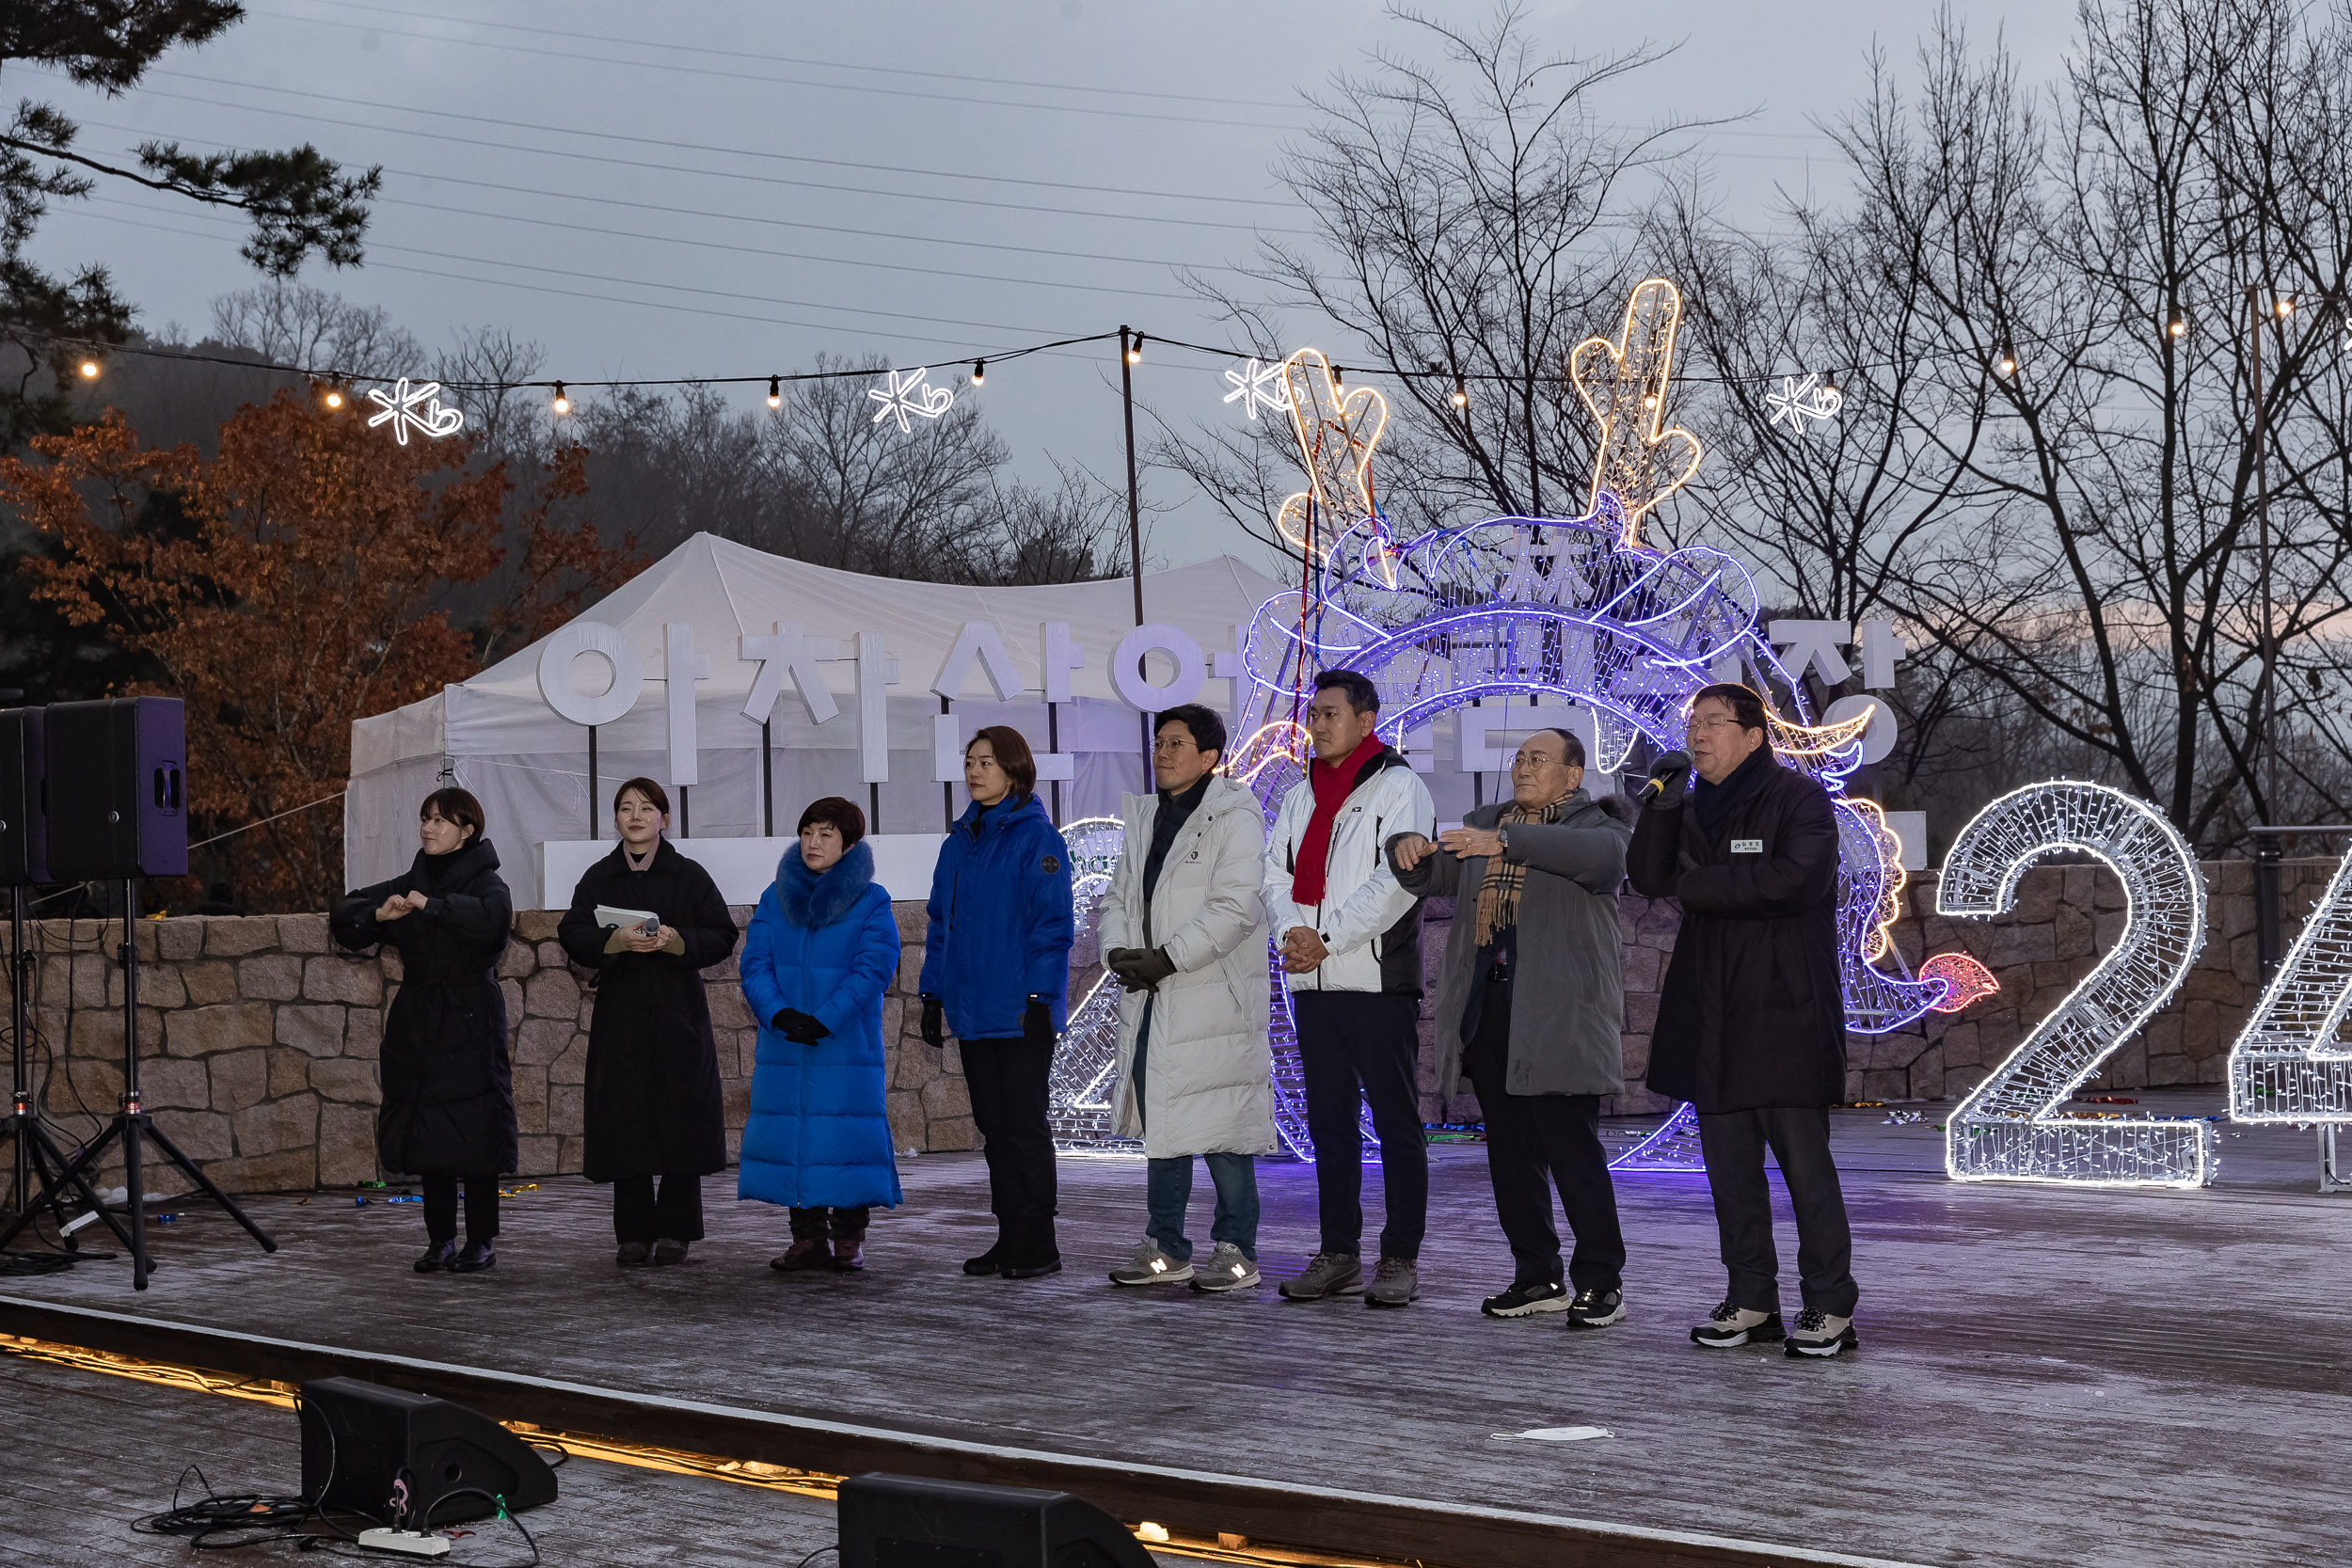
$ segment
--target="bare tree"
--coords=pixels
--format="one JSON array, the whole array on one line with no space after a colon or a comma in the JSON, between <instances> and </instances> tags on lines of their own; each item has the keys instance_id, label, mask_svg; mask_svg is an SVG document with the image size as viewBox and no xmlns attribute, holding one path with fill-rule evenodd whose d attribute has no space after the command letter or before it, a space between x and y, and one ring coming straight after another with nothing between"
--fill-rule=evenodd
<instances>
[{"instance_id":1,"label":"bare tree","mask_svg":"<svg viewBox=\"0 0 2352 1568\"><path fill-rule=\"evenodd\" d=\"M427 360L422 347L411 333L393 323L384 308L358 306L329 291L298 282L274 281L215 297L211 306L213 337L224 345L259 354L276 365L341 373L358 379L388 379L423 374Z\"/></svg>"},{"instance_id":2,"label":"bare tree","mask_svg":"<svg viewBox=\"0 0 2352 1568\"><path fill-rule=\"evenodd\" d=\"M501 455L519 441L526 441L527 420L519 419L517 405L529 398L520 384L535 378L545 364L545 353L538 342L517 338L510 328L483 325L460 329L455 346L436 357L434 375L447 389L446 397L468 414L468 427L477 450Z\"/></svg>"},{"instance_id":3,"label":"bare tree","mask_svg":"<svg viewBox=\"0 0 2352 1568\"><path fill-rule=\"evenodd\" d=\"M1688 120L1630 132L1611 127L1597 107L1607 89L1671 53L1647 46L1595 57L1544 54L1528 35L1525 8L1510 2L1477 29L1400 8L1390 13L1437 48L1437 65L1382 49L1366 75L1340 77L1310 102L1321 117L1304 144L1289 148L1275 172L1311 216L1312 245L1267 241L1253 274L1266 297L1249 300L1195 280L1195 287L1224 305L1239 336L1275 357L1288 347L1274 324L1280 311L1299 310L1346 335L1331 357L1382 374L1391 411L1381 464L1401 531L1495 513L1537 516L1584 504L1593 436L1565 379L1566 356L1579 340L1619 314L1638 261L1631 243L1646 195L1642 176L1669 160ZM1164 436L1154 456L1220 491L1230 516L1267 537L1255 489L1282 464L1282 430L1251 432L1277 451L1253 452L1251 439L1210 433Z\"/></svg>"}]
</instances>

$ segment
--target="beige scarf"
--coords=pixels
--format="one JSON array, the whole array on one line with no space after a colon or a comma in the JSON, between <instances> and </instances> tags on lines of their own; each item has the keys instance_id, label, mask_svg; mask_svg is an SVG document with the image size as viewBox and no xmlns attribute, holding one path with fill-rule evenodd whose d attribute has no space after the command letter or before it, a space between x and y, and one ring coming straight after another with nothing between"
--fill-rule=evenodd
<instances>
[{"instance_id":1,"label":"beige scarf","mask_svg":"<svg viewBox=\"0 0 2352 1568\"><path fill-rule=\"evenodd\" d=\"M1497 931L1515 925L1526 874L1524 863L1512 862L1499 854L1487 858L1478 896L1474 927L1477 944L1482 950L1491 943ZM1514 804L1505 809L1496 825L1496 832L1510 824L1535 822L1555 823L1561 818L1565 800L1536 809Z\"/></svg>"}]
</instances>

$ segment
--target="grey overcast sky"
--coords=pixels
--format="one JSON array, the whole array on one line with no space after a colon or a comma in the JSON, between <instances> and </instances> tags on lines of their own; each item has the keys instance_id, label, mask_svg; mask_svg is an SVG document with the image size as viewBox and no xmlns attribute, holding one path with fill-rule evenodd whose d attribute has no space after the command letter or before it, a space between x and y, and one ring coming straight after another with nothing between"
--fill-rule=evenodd
<instances>
[{"instance_id":1,"label":"grey overcast sky","mask_svg":"<svg viewBox=\"0 0 2352 1568\"><path fill-rule=\"evenodd\" d=\"M1151 334L1221 343L1226 336L1171 269L1212 273L1252 256L1254 230L1301 233L1310 222L1270 178L1282 143L1310 123L1301 95L1378 46L1434 59L1429 40L1368 0L1197 0L1170 7L1084 0L787 5L436 0L392 8L352 0L251 0L246 21L206 50L177 54L119 102L20 71L8 83L82 116L85 151L104 157L156 136L195 148L315 145L333 158L386 170L363 269L305 268L304 279L386 309L434 350L467 325L499 324L545 345L548 374L568 378L766 373L807 368L817 354L881 354L961 387L976 356L1130 324ZM1811 121L1844 110L1863 90L1874 39L1905 72L1937 0L1661 0L1649 6L1548 0L1529 6L1530 31L1552 50L1591 55L1647 42L1681 45L1605 105L1619 123L1755 111L1742 124L1702 138L1710 181L1731 213L1761 219L1777 187L1836 189L1837 164ZM153 331L174 322L200 333L213 296L257 281L236 256L241 225L119 183L54 210L35 245L49 266L105 261ZM1099 344L1006 364L977 393L1027 477L1051 476L1049 454L1112 477L1122 461L1114 351ZM1223 363L1167 350L1138 369L1138 392L1170 420L1239 418L1221 404ZM1157 475L1148 560L1173 564L1253 546ZM1958 3L1980 39L2001 30L2033 80L2057 69L2073 8ZM1350 345L1325 325L1291 319L1293 333L1343 359ZM1480 0L1438 0L1442 12L1472 24L1492 14Z\"/></svg>"}]
</instances>

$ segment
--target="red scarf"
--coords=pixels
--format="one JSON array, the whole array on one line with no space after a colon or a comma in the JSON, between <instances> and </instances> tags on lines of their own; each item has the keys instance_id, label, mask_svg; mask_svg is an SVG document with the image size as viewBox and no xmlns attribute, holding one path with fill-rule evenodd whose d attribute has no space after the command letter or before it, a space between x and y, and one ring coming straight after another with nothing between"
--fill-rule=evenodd
<instances>
[{"instance_id":1,"label":"red scarf","mask_svg":"<svg viewBox=\"0 0 2352 1568\"><path fill-rule=\"evenodd\" d=\"M1348 797L1359 769L1383 749L1384 743L1376 736L1368 736L1354 752L1335 766L1317 760L1310 764L1309 777L1315 802L1311 819L1295 851L1292 893L1294 902L1305 908L1322 903L1325 895L1330 842L1339 810Z\"/></svg>"}]
</instances>

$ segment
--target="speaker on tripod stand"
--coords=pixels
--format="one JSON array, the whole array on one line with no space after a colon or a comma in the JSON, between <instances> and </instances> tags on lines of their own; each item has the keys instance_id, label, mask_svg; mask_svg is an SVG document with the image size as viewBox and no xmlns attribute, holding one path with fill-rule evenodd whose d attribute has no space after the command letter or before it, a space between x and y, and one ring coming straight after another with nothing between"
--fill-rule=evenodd
<instances>
[{"instance_id":1,"label":"speaker on tripod stand","mask_svg":"<svg viewBox=\"0 0 2352 1568\"><path fill-rule=\"evenodd\" d=\"M135 937L139 881L146 877L184 875L188 869L183 704L175 699L140 697L51 705L43 711L40 733L46 782L46 873L54 880L118 880L121 883L124 1052L122 1105L103 1132L84 1146L0 1233L2 1250L69 1186L94 1202L87 1180L107 1149L119 1142L126 1173L128 1231L116 1227L132 1256L134 1289L145 1290L151 1265L146 1246L143 1180L144 1148L151 1144L208 1199L238 1222L266 1252L277 1244L161 1131L144 1108L140 1090Z\"/></svg>"},{"instance_id":2,"label":"speaker on tripod stand","mask_svg":"<svg viewBox=\"0 0 2352 1568\"><path fill-rule=\"evenodd\" d=\"M4 1132L13 1147L13 1197L19 1216L50 1215L67 1250L79 1252L65 1203L69 1186L128 1245L127 1235L85 1176L69 1184L58 1180L71 1163L42 1124L34 1098L31 1053L30 1001L36 960L25 935L29 889L48 881L46 835L43 710L36 706L0 710L0 885L8 891L11 942L8 973L11 1074L11 1092ZM36 1179L48 1200L33 1203ZM0 694L16 699L21 692Z\"/></svg>"}]
</instances>

